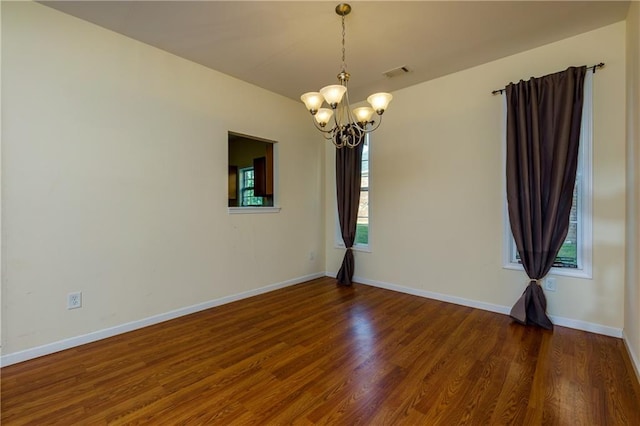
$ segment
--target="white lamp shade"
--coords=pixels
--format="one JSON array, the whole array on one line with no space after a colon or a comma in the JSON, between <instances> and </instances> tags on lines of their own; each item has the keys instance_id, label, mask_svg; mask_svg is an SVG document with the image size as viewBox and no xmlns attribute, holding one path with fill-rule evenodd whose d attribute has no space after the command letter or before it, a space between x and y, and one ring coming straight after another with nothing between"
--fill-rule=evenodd
<instances>
[{"instance_id":1,"label":"white lamp shade","mask_svg":"<svg viewBox=\"0 0 640 426\"><path fill-rule=\"evenodd\" d=\"M381 114L386 110L388 105L392 99L392 95L388 93L377 93L368 97L367 100L371 105L374 110L379 114Z\"/></svg>"},{"instance_id":2,"label":"white lamp shade","mask_svg":"<svg viewBox=\"0 0 640 426\"><path fill-rule=\"evenodd\" d=\"M304 103L306 107L309 111L317 111L321 107L323 102L323 98L319 92L309 92L302 94L301 99Z\"/></svg>"},{"instance_id":3,"label":"white lamp shade","mask_svg":"<svg viewBox=\"0 0 640 426\"><path fill-rule=\"evenodd\" d=\"M357 122L362 123L370 122L372 117L375 112L373 108L367 107L361 107L353 109L353 114L356 116Z\"/></svg>"},{"instance_id":4,"label":"white lamp shade","mask_svg":"<svg viewBox=\"0 0 640 426\"><path fill-rule=\"evenodd\" d=\"M345 86L339 85L331 85L329 86L323 87L320 91L325 100L328 104L333 106L339 104L341 100L347 89Z\"/></svg>"},{"instance_id":5,"label":"white lamp shade","mask_svg":"<svg viewBox=\"0 0 640 426\"><path fill-rule=\"evenodd\" d=\"M332 110L328 108L320 108L316 114L315 113L315 118L318 123L321 127L323 127L328 123L331 118L333 114L333 110Z\"/></svg>"}]
</instances>

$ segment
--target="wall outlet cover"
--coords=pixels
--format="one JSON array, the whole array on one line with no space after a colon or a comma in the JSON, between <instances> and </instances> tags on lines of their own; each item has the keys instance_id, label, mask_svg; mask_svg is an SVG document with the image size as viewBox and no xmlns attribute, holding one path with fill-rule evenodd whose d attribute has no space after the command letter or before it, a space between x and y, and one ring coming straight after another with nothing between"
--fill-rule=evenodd
<instances>
[{"instance_id":1,"label":"wall outlet cover","mask_svg":"<svg viewBox=\"0 0 640 426\"><path fill-rule=\"evenodd\" d=\"M556 285L556 281L555 277L546 277L544 282L544 286L545 290L552 292L555 292L557 288Z\"/></svg>"},{"instance_id":2,"label":"wall outlet cover","mask_svg":"<svg viewBox=\"0 0 640 426\"><path fill-rule=\"evenodd\" d=\"M67 309L76 309L81 307L82 305L82 293L80 292L73 292L68 294L67 301Z\"/></svg>"}]
</instances>

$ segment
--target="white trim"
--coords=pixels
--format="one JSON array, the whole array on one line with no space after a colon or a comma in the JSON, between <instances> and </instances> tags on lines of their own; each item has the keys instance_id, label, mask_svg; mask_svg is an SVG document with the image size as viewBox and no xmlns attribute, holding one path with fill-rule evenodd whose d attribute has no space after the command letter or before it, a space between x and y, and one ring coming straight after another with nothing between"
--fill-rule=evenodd
<instances>
[{"instance_id":1,"label":"white trim","mask_svg":"<svg viewBox=\"0 0 640 426\"><path fill-rule=\"evenodd\" d=\"M269 285L255 289L186 307L108 328L69 338L32 348L0 356L0 368L10 365L57 352L118 335L124 333L142 328L222 305L282 288L294 285L325 276L324 272L320 272Z\"/></svg>"},{"instance_id":2,"label":"white trim","mask_svg":"<svg viewBox=\"0 0 640 426\"><path fill-rule=\"evenodd\" d=\"M403 293L431 299L455 304L479 309L492 312L508 315L510 311L510 307L483 302L473 300L434 292L406 287L394 284L382 282L354 276L353 281L360 283Z\"/></svg>"},{"instance_id":3,"label":"white trim","mask_svg":"<svg viewBox=\"0 0 640 426\"><path fill-rule=\"evenodd\" d=\"M622 338L630 358L632 366L633 366L638 382L640 382L640 357L633 350L628 342L628 338L624 330L623 330L622 334Z\"/></svg>"},{"instance_id":4,"label":"white trim","mask_svg":"<svg viewBox=\"0 0 640 426\"><path fill-rule=\"evenodd\" d=\"M359 244L355 244L351 247L353 251L361 252L370 253L372 252L370 246L370 245ZM346 248L344 243L341 238L341 242L336 242L334 248L339 249L344 249Z\"/></svg>"},{"instance_id":5,"label":"white trim","mask_svg":"<svg viewBox=\"0 0 640 426\"><path fill-rule=\"evenodd\" d=\"M547 314L555 326L560 326L574 329L603 335L612 337L621 338L622 336L622 329L584 321Z\"/></svg>"},{"instance_id":6,"label":"white trim","mask_svg":"<svg viewBox=\"0 0 640 426\"><path fill-rule=\"evenodd\" d=\"M585 95L584 97L586 101L583 105L583 114L581 124L581 134L583 134L581 160L583 163L581 168L582 178L582 195L581 200L582 218L580 231L581 233L582 241L579 246L582 271L590 278L592 278L593 247L593 134L593 83L592 83L594 68L591 72L587 72L585 76Z\"/></svg>"},{"instance_id":7,"label":"white trim","mask_svg":"<svg viewBox=\"0 0 640 426\"><path fill-rule=\"evenodd\" d=\"M354 276L353 281L355 282L399 292L455 304L474 308L506 315L509 315L511 308L507 306L493 304L485 302L417 289L402 286L369 279L362 277ZM618 338L622 337L622 329L578 320L551 315L548 315L555 326L560 326L599 334ZM327 273L327 276L336 278L334 274Z\"/></svg>"},{"instance_id":8,"label":"white trim","mask_svg":"<svg viewBox=\"0 0 640 426\"><path fill-rule=\"evenodd\" d=\"M365 139L368 159L367 170L367 180L368 178L367 195L368 202L367 217L368 221L367 226L367 231L368 235L367 244L361 244L355 243L353 247L354 250L363 252L372 253L372 237L373 235L371 226L372 224L372 210L371 206L372 192L371 166L372 162L371 149L371 134L366 134Z\"/></svg>"},{"instance_id":9,"label":"white trim","mask_svg":"<svg viewBox=\"0 0 640 426\"><path fill-rule=\"evenodd\" d=\"M281 211L281 207L228 207L228 214L249 214L270 213L278 213Z\"/></svg>"},{"instance_id":10,"label":"white trim","mask_svg":"<svg viewBox=\"0 0 640 426\"><path fill-rule=\"evenodd\" d=\"M588 279L592 279L592 275L590 270L586 272L584 269L570 268L564 268L552 267L547 275L548 276L565 276L577 278ZM517 270L524 272L523 266L519 263L508 262L502 265L503 269Z\"/></svg>"},{"instance_id":11,"label":"white trim","mask_svg":"<svg viewBox=\"0 0 640 426\"><path fill-rule=\"evenodd\" d=\"M506 168L507 144L506 137L507 109L506 94L502 96L503 112L501 119L501 134L502 138L501 142L502 152L502 174L501 185L503 204L503 233L502 260L503 268L523 270L522 265L518 265L517 269L511 262L511 248L513 244L513 239L510 227L510 220L508 210L508 204L506 195L507 191L506 176Z\"/></svg>"}]
</instances>

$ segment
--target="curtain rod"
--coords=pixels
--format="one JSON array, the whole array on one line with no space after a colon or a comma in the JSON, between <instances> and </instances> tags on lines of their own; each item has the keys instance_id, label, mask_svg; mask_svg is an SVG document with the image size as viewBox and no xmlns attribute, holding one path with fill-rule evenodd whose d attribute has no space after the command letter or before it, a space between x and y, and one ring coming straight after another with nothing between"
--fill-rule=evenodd
<instances>
[{"instance_id":1,"label":"curtain rod","mask_svg":"<svg viewBox=\"0 0 640 426\"><path fill-rule=\"evenodd\" d=\"M605 65L605 63L601 62L600 63L587 67L587 71L589 69L591 69L594 74L595 74L597 68L603 68ZM495 95L503 93L506 89L504 87L503 89L499 89L491 91L492 95Z\"/></svg>"}]
</instances>

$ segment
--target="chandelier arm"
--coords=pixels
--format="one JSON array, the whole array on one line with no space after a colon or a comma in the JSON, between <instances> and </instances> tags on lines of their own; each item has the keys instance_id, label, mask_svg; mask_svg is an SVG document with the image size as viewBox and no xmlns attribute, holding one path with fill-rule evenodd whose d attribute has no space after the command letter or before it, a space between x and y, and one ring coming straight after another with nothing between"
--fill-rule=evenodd
<instances>
[{"instance_id":1,"label":"chandelier arm","mask_svg":"<svg viewBox=\"0 0 640 426\"><path fill-rule=\"evenodd\" d=\"M334 146L338 149L340 149L344 147L345 146L344 143L340 142L338 142L338 138L340 134L338 128L334 128L334 130L332 134L331 140Z\"/></svg>"},{"instance_id":2,"label":"chandelier arm","mask_svg":"<svg viewBox=\"0 0 640 426\"><path fill-rule=\"evenodd\" d=\"M382 115L380 115L379 114L377 124L376 122L372 120L369 124L375 124L375 126L369 129L365 130L366 133L370 133L378 129L378 128L381 124L382 120Z\"/></svg>"},{"instance_id":3,"label":"chandelier arm","mask_svg":"<svg viewBox=\"0 0 640 426\"><path fill-rule=\"evenodd\" d=\"M356 146L360 143L362 139L362 134L367 131L362 127L359 124L355 118L350 104L348 90L345 92L343 104L342 102L340 107L344 108L344 113L347 124L351 126L352 128L356 128L359 132L358 141L353 144L348 144L346 145L352 148ZM345 84L346 87L346 81Z\"/></svg>"},{"instance_id":4,"label":"chandelier arm","mask_svg":"<svg viewBox=\"0 0 640 426\"><path fill-rule=\"evenodd\" d=\"M343 108L342 101L334 110L333 118L334 120L334 126L332 130L339 129L342 127L341 122L340 124L339 116L341 116L343 112Z\"/></svg>"},{"instance_id":5,"label":"chandelier arm","mask_svg":"<svg viewBox=\"0 0 640 426\"><path fill-rule=\"evenodd\" d=\"M377 123L374 120L366 122L364 126L360 125L363 124L354 120L353 125L355 127L364 134L367 134L372 132L376 130L380 125L380 121L376 124ZM367 125L374 125L375 123L375 126L371 128L367 129Z\"/></svg>"},{"instance_id":6,"label":"chandelier arm","mask_svg":"<svg viewBox=\"0 0 640 426\"><path fill-rule=\"evenodd\" d=\"M312 121L316 129L325 134L327 134L332 133L335 128L335 125L334 127L327 130L324 128L318 125L318 124L315 119L315 118L312 117ZM325 137L326 139L326 136Z\"/></svg>"},{"instance_id":7,"label":"chandelier arm","mask_svg":"<svg viewBox=\"0 0 640 426\"><path fill-rule=\"evenodd\" d=\"M366 132L362 130L359 126L355 125L352 125L350 129L352 137L352 143L348 143L349 148L353 148L359 145L363 140L363 138L366 133Z\"/></svg>"},{"instance_id":8,"label":"chandelier arm","mask_svg":"<svg viewBox=\"0 0 640 426\"><path fill-rule=\"evenodd\" d=\"M350 104L348 90L347 90L344 95L345 101L344 107L346 108L346 118L349 123L356 123L356 120L354 119ZM345 85L346 87L346 82Z\"/></svg>"},{"instance_id":9,"label":"chandelier arm","mask_svg":"<svg viewBox=\"0 0 640 426\"><path fill-rule=\"evenodd\" d=\"M364 127L358 122L357 121L353 121L353 125L360 131L364 133L368 133L376 129L367 130L366 128L366 124L369 124L373 122L367 122Z\"/></svg>"}]
</instances>

